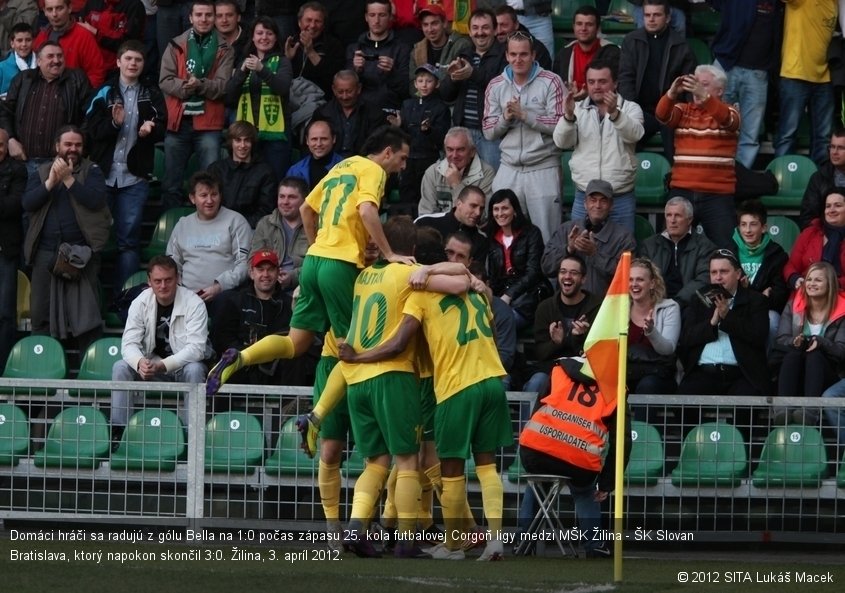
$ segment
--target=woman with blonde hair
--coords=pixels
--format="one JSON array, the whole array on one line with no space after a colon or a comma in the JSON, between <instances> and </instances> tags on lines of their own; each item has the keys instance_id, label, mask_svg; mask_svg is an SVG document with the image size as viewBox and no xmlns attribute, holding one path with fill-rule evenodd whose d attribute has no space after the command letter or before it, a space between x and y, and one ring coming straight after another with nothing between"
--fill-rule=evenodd
<instances>
[{"instance_id":1,"label":"woman with blonde hair","mask_svg":"<svg viewBox=\"0 0 845 593\"><path fill-rule=\"evenodd\" d=\"M795 396L820 397L826 388L836 382L845 370L845 297L839 291L839 281L834 266L826 262L816 262L809 266L791 301L787 305L781 317L775 346L784 355L779 369L778 396ZM796 422L818 423L818 411L806 414L800 409L793 412L792 417ZM788 420L786 409L775 411L775 422Z\"/></svg>"},{"instance_id":2,"label":"woman with blonde hair","mask_svg":"<svg viewBox=\"0 0 845 593\"><path fill-rule=\"evenodd\" d=\"M645 258L638 258L632 261L630 271L630 315L628 335L628 353L627 382L630 393L657 394L670 394L676 391L676 357L675 353L681 330L681 314L679 305L673 300L666 298L666 287L660 272L652 262Z\"/></svg>"}]
</instances>

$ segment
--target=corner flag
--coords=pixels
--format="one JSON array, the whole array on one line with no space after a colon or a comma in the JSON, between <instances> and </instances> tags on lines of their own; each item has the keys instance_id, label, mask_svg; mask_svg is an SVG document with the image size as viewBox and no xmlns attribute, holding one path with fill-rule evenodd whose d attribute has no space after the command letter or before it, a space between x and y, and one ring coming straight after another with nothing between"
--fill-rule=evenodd
<instances>
[{"instance_id":1,"label":"corner flag","mask_svg":"<svg viewBox=\"0 0 845 593\"><path fill-rule=\"evenodd\" d=\"M584 346L586 361L583 369L584 373L594 378L607 403L618 400L620 388L620 374L623 381L621 386L624 394L624 374L620 373L620 367L625 368L627 360L627 340L620 340L621 336L627 336L630 304L629 297L629 281L631 257L630 252L624 252L621 257L605 298L589 331Z\"/></svg>"}]
</instances>

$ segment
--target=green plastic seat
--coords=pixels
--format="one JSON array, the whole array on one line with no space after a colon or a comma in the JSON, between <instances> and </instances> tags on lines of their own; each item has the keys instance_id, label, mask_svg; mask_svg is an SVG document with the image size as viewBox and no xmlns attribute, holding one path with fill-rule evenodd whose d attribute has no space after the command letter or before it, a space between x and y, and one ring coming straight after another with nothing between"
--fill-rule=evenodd
<instances>
[{"instance_id":1,"label":"green plastic seat","mask_svg":"<svg viewBox=\"0 0 845 593\"><path fill-rule=\"evenodd\" d=\"M696 38L688 38L686 40L696 59L697 64L701 65L704 64L712 64L713 58L711 50L707 43L700 39Z\"/></svg>"},{"instance_id":2,"label":"green plastic seat","mask_svg":"<svg viewBox=\"0 0 845 593\"><path fill-rule=\"evenodd\" d=\"M366 461L357 449L356 447L348 453L348 456L343 464L343 471L347 478L352 478L360 476L366 465Z\"/></svg>"},{"instance_id":3,"label":"green plastic seat","mask_svg":"<svg viewBox=\"0 0 845 593\"><path fill-rule=\"evenodd\" d=\"M672 483L676 486L698 486L737 487L747 474L748 464L747 447L743 437L735 426L722 422L712 422L698 425L687 435L682 446L681 457L678 465L671 473Z\"/></svg>"},{"instance_id":4,"label":"green plastic seat","mask_svg":"<svg viewBox=\"0 0 845 593\"><path fill-rule=\"evenodd\" d=\"M644 422L631 420L632 448L630 458L625 471L625 477L628 484L650 486L656 484L663 474L664 458L664 447L662 439L657 429L652 425Z\"/></svg>"},{"instance_id":5,"label":"green plastic seat","mask_svg":"<svg viewBox=\"0 0 845 593\"><path fill-rule=\"evenodd\" d=\"M147 283L148 279L148 275L146 270L139 270L126 279L121 289L125 291L137 286ZM117 313L113 311L108 311L104 317L105 322L107 327L116 328L121 328L125 325Z\"/></svg>"},{"instance_id":6,"label":"green plastic seat","mask_svg":"<svg viewBox=\"0 0 845 593\"><path fill-rule=\"evenodd\" d=\"M65 469L95 469L108 455L110 448L110 431L108 422L102 412L92 407L74 406L64 410L57 415L49 429L44 448L35 454L34 462L37 467L59 467Z\"/></svg>"},{"instance_id":7,"label":"green plastic seat","mask_svg":"<svg viewBox=\"0 0 845 593\"><path fill-rule=\"evenodd\" d=\"M164 254L172 231L179 219L195 212L195 208L191 207L176 207L165 211L160 217L156 225L151 239L149 245L143 248L141 252L142 256L145 261L149 261L153 256Z\"/></svg>"},{"instance_id":8,"label":"green plastic seat","mask_svg":"<svg viewBox=\"0 0 845 593\"><path fill-rule=\"evenodd\" d=\"M773 486L778 487L818 487L827 474L827 457L822 436L818 429L799 425L790 425L782 427L777 427L770 432L764 444L759 465L752 474L752 484L757 487Z\"/></svg>"},{"instance_id":9,"label":"green plastic seat","mask_svg":"<svg viewBox=\"0 0 845 593\"><path fill-rule=\"evenodd\" d=\"M175 470L177 462L186 452L186 442L183 424L176 414L170 410L150 408L139 411L130 418L117 449L112 455L110 465L112 469L145 470L171 472Z\"/></svg>"},{"instance_id":10,"label":"green plastic seat","mask_svg":"<svg viewBox=\"0 0 845 593\"><path fill-rule=\"evenodd\" d=\"M636 27L633 14L633 5L626 0L611 0L608 9L608 14L601 19L601 28L604 33L626 33L634 30Z\"/></svg>"},{"instance_id":11,"label":"green plastic seat","mask_svg":"<svg viewBox=\"0 0 845 593\"><path fill-rule=\"evenodd\" d=\"M668 160L660 154L644 152L637 153L638 168L635 186L636 201L639 206L664 207L667 193L665 182L666 176L671 171L671 166Z\"/></svg>"},{"instance_id":12,"label":"green plastic seat","mask_svg":"<svg viewBox=\"0 0 845 593\"><path fill-rule=\"evenodd\" d=\"M761 197L763 204L769 208L798 210L810 178L817 170L816 164L806 156L789 154L777 157L770 162L766 169L772 172L777 180L779 187L777 194Z\"/></svg>"},{"instance_id":13,"label":"green plastic seat","mask_svg":"<svg viewBox=\"0 0 845 593\"><path fill-rule=\"evenodd\" d=\"M260 422L255 416L242 412L226 412L214 416L207 424L205 443L205 471L235 474L250 474L263 460L264 436Z\"/></svg>"},{"instance_id":14,"label":"green plastic seat","mask_svg":"<svg viewBox=\"0 0 845 593\"><path fill-rule=\"evenodd\" d=\"M768 233L774 241L780 245L789 254L801 231L797 223L788 217L776 215L767 217L768 229Z\"/></svg>"},{"instance_id":15,"label":"green plastic seat","mask_svg":"<svg viewBox=\"0 0 845 593\"><path fill-rule=\"evenodd\" d=\"M692 29L696 36L701 37L711 37L716 34L719 28L721 20L721 14L709 7L701 7L699 6L697 10L693 9L690 13L690 18Z\"/></svg>"},{"instance_id":16,"label":"green plastic seat","mask_svg":"<svg viewBox=\"0 0 845 593\"><path fill-rule=\"evenodd\" d=\"M97 340L89 346L83 356L77 377L78 380L100 381L110 381L112 377L112 368L115 362L121 360L121 337L105 337ZM70 389L70 396L87 396L110 397L111 389Z\"/></svg>"},{"instance_id":17,"label":"green plastic seat","mask_svg":"<svg viewBox=\"0 0 845 593\"><path fill-rule=\"evenodd\" d=\"M641 215L635 215L635 238L638 244L640 244L648 238L655 234L655 230L654 228L647 218Z\"/></svg>"},{"instance_id":18,"label":"green plastic seat","mask_svg":"<svg viewBox=\"0 0 845 593\"><path fill-rule=\"evenodd\" d=\"M554 31L567 33L571 34L575 10L579 7L585 5L589 5L595 7L595 0L552 0L552 25Z\"/></svg>"},{"instance_id":19,"label":"green plastic seat","mask_svg":"<svg viewBox=\"0 0 845 593\"><path fill-rule=\"evenodd\" d=\"M265 473L272 476L287 475L301 475L305 476L316 475L317 463L319 456L319 439L318 443L318 452L312 460L300 448L301 438L295 424L297 418L293 417L284 423L281 429L275 450L264 462Z\"/></svg>"},{"instance_id":20,"label":"green plastic seat","mask_svg":"<svg viewBox=\"0 0 845 593\"><path fill-rule=\"evenodd\" d=\"M841 488L845 488L845 451L843 451L843 457L838 468L837 473L837 485Z\"/></svg>"},{"instance_id":21,"label":"green plastic seat","mask_svg":"<svg viewBox=\"0 0 845 593\"><path fill-rule=\"evenodd\" d=\"M17 466L20 457L26 456L29 446L29 425L25 413L19 407L9 403L1 403L0 408L0 466Z\"/></svg>"},{"instance_id":22,"label":"green plastic seat","mask_svg":"<svg viewBox=\"0 0 845 593\"><path fill-rule=\"evenodd\" d=\"M10 379L66 379L67 371L65 352L60 342L49 336L38 335L24 337L15 344L8 357L2 377ZM46 395L55 393L54 389L42 388L26 388L25 393L33 395ZM0 389L0 394L12 394L15 390L10 388ZM18 392L24 392L24 388L18 388Z\"/></svg>"}]
</instances>

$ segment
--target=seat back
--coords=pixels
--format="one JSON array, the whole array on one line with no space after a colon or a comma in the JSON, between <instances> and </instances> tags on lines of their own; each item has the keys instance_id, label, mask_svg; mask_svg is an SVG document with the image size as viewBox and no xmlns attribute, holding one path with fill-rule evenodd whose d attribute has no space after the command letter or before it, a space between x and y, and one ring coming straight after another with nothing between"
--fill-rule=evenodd
<instances>
[{"instance_id":1,"label":"seat back","mask_svg":"<svg viewBox=\"0 0 845 593\"><path fill-rule=\"evenodd\" d=\"M816 164L806 156L787 154L773 159L765 169L773 173L779 185L777 196L797 198L799 205L810 178L817 170Z\"/></svg>"},{"instance_id":2,"label":"seat back","mask_svg":"<svg viewBox=\"0 0 845 593\"><path fill-rule=\"evenodd\" d=\"M689 37L686 40L695 57L698 64L712 64L713 60L711 49L703 40L697 38Z\"/></svg>"},{"instance_id":3,"label":"seat back","mask_svg":"<svg viewBox=\"0 0 845 593\"><path fill-rule=\"evenodd\" d=\"M631 421L631 428L632 446L630 458L625 473L625 477L630 484L649 485L654 485L663 474L664 458L664 447L662 439L657 429L653 425L639 421Z\"/></svg>"},{"instance_id":4,"label":"seat back","mask_svg":"<svg viewBox=\"0 0 845 593\"><path fill-rule=\"evenodd\" d=\"M770 432L764 444L759 465L752 475L752 483L756 486L818 486L823 478L827 476L827 457L821 433L816 428L797 425L789 425L784 427L777 427Z\"/></svg>"},{"instance_id":5,"label":"seat back","mask_svg":"<svg viewBox=\"0 0 845 593\"><path fill-rule=\"evenodd\" d=\"M666 158L659 154L646 152L637 152L638 169L635 187L635 194L639 205L660 207L664 205L667 192L665 182L666 176L671 169L671 165Z\"/></svg>"},{"instance_id":6,"label":"seat back","mask_svg":"<svg viewBox=\"0 0 845 593\"><path fill-rule=\"evenodd\" d=\"M590 5L595 7L595 0L552 0L551 4L552 10L551 14L553 29L556 31L563 31L571 34L574 15L575 10L580 6L585 5Z\"/></svg>"},{"instance_id":7,"label":"seat back","mask_svg":"<svg viewBox=\"0 0 845 593\"><path fill-rule=\"evenodd\" d=\"M711 422L698 425L687 435L682 446L681 457L678 467L672 472L672 482L676 485L688 484L718 486L737 486L746 475L748 464L747 447L743 436L735 426L724 422Z\"/></svg>"},{"instance_id":8,"label":"seat back","mask_svg":"<svg viewBox=\"0 0 845 593\"><path fill-rule=\"evenodd\" d=\"M264 464L265 472L269 475L293 474L306 475L312 474L316 467L316 461L319 457L319 451L312 460L300 448L301 437L296 427L296 418L292 417L285 422L280 430L276 447L272 455L266 459Z\"/></svg>"},{"instance_id":9,"label":"seat back","mask_svg":"<svg viewBox=\"0 0 845 593\"><path fill-rule=\"evenodd\" d=\"M634 21L632 4L626 0L611 0L608 9L608 15L602 17L601 26L602 31L610 33L617 32L628 32L634 30L636 26Z\"/></svg>"},{"instance_id":10,"label":"seat back","mask_svg":"<svg viewBox=\"0 0 845 593\"><path fill-rule=\"evenodd\" d=\"M0 466L13 466L18 464L19 458L26 455L29 447L29 426L25 413L18 407L10 403L0 403Z\"/></svg>"},{"instance_id":11,"label":"seat back","mask_svg":"<svg viewBox=\"0 0 845 593\"><path fill-rule=\"evenodd\" d=\"M54 419L47 436L44 448L36 454L35 463L38 467L95 468L99 465L101 459L106 457L110 449L110 431L108 422L102 412L92 407L84 406L75 406L63 410Z\"/></svg>"},{"instance_id":12,"label":"seat back","mask_svg":"<svg viewBox=\"0 0 845 593\"><path fill-rule=\"evenodd\" d=\"M226 412L214 416L207 424L205 444L205 462L206 470L214 472L235 472L246 473L251 471L255 466L260 465L263 457L264 437L260 422L255 416L242 412Z\"/></svg>"},{"instance_id":13,"label":"seat back","mask_svg":"<svg viewBox=\"0 0 845 593\"><path fill-rule=\"evenodd\" d=\"M128 423L118 447L112 456L111 467L117 469L139 469L166 471L173 471L179 458L185 454L186 446L184 427L181 421L174 412L164 409L147 408L134 414Z\"/></svg>"},{"instance_id":14,"label":"seat back","mask_svg":"<svg viewBox=\"0 0 845 593\"><path fill-rule=\"evenodd\" d=\"M105 337L97 340L88 346L81 361L77 379L82 380L89 380L110 381L112 376L112 368L115 362L121 360L121 337ZM110 394L108 390L100 395Z\"/></svg>"},{"instance_id":15,"label":"seat back","mask_svg":"<svg viewBox=\"0 0 845 593\"><path fill-rule=\"evenodd\" d=\"M651 223L648 219L641 215L635 215L635 238L638 244L640 244L648 238L655 234L655 230Z\"/></svg>"},{"instance_id":16,"label":"seat back","mask_svg":"<svg viewBox=\"0 0 845 593\"><path fill-rule=\"evenodd\" d=\"M9 355L2 377L13 379L66 379L67 371L65 353L61 343L49 336L37 335L31 335L23 338L16 343ZM29 388L28 393L34 395L47 395L55 390L42 388L38 389ZM2 389L0 393L10 393L11 389Z\"/></svg>"},{"instance_id":17,"label":"seat back","mask_svg":"<svg viewBox=\"0 0 845 593\"><path fill-rule=\"evenodd\" d=\"M776 216L767 216L768 232L774 241L780 245L789 254L801 231L797 223L785 216L776 215Z\"/></svg>"},{"instance_id":18,"label":"seat back","mask_svg":"<svg viewBox=\"0 0 845 593\"><path fill-rule=\"evenodd\" d=\"M176 207L168 210L162 213L154 229L152 237L148 246L143 249L142 253L145 260L150 260L153 256L165 253L167 244L174 228L179 219L196 211L193 207Z\"/></svg>"}]
</instances>

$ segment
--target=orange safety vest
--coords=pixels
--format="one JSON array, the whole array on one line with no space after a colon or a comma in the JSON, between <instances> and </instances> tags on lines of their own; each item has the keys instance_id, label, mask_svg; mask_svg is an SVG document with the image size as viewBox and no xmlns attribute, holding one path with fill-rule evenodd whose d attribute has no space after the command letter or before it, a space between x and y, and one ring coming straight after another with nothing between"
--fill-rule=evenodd
<instances>
[{"instance_id":1,"label":"orange safety vest","mask_svg":"<svg viewBox=\"0 0 845 593\"><path fill-rule=\"evenodd\" d=\"M550 394L541 400L542 404L532 416L520 436L519 444L590 471L601 471L606 453L608 434L604 419L616 408L616 401L607 404L596 384L589 385L575 381L567 375L561 367L556 365L551 374L552 387Z\"/></svg>"}]
</instances>

